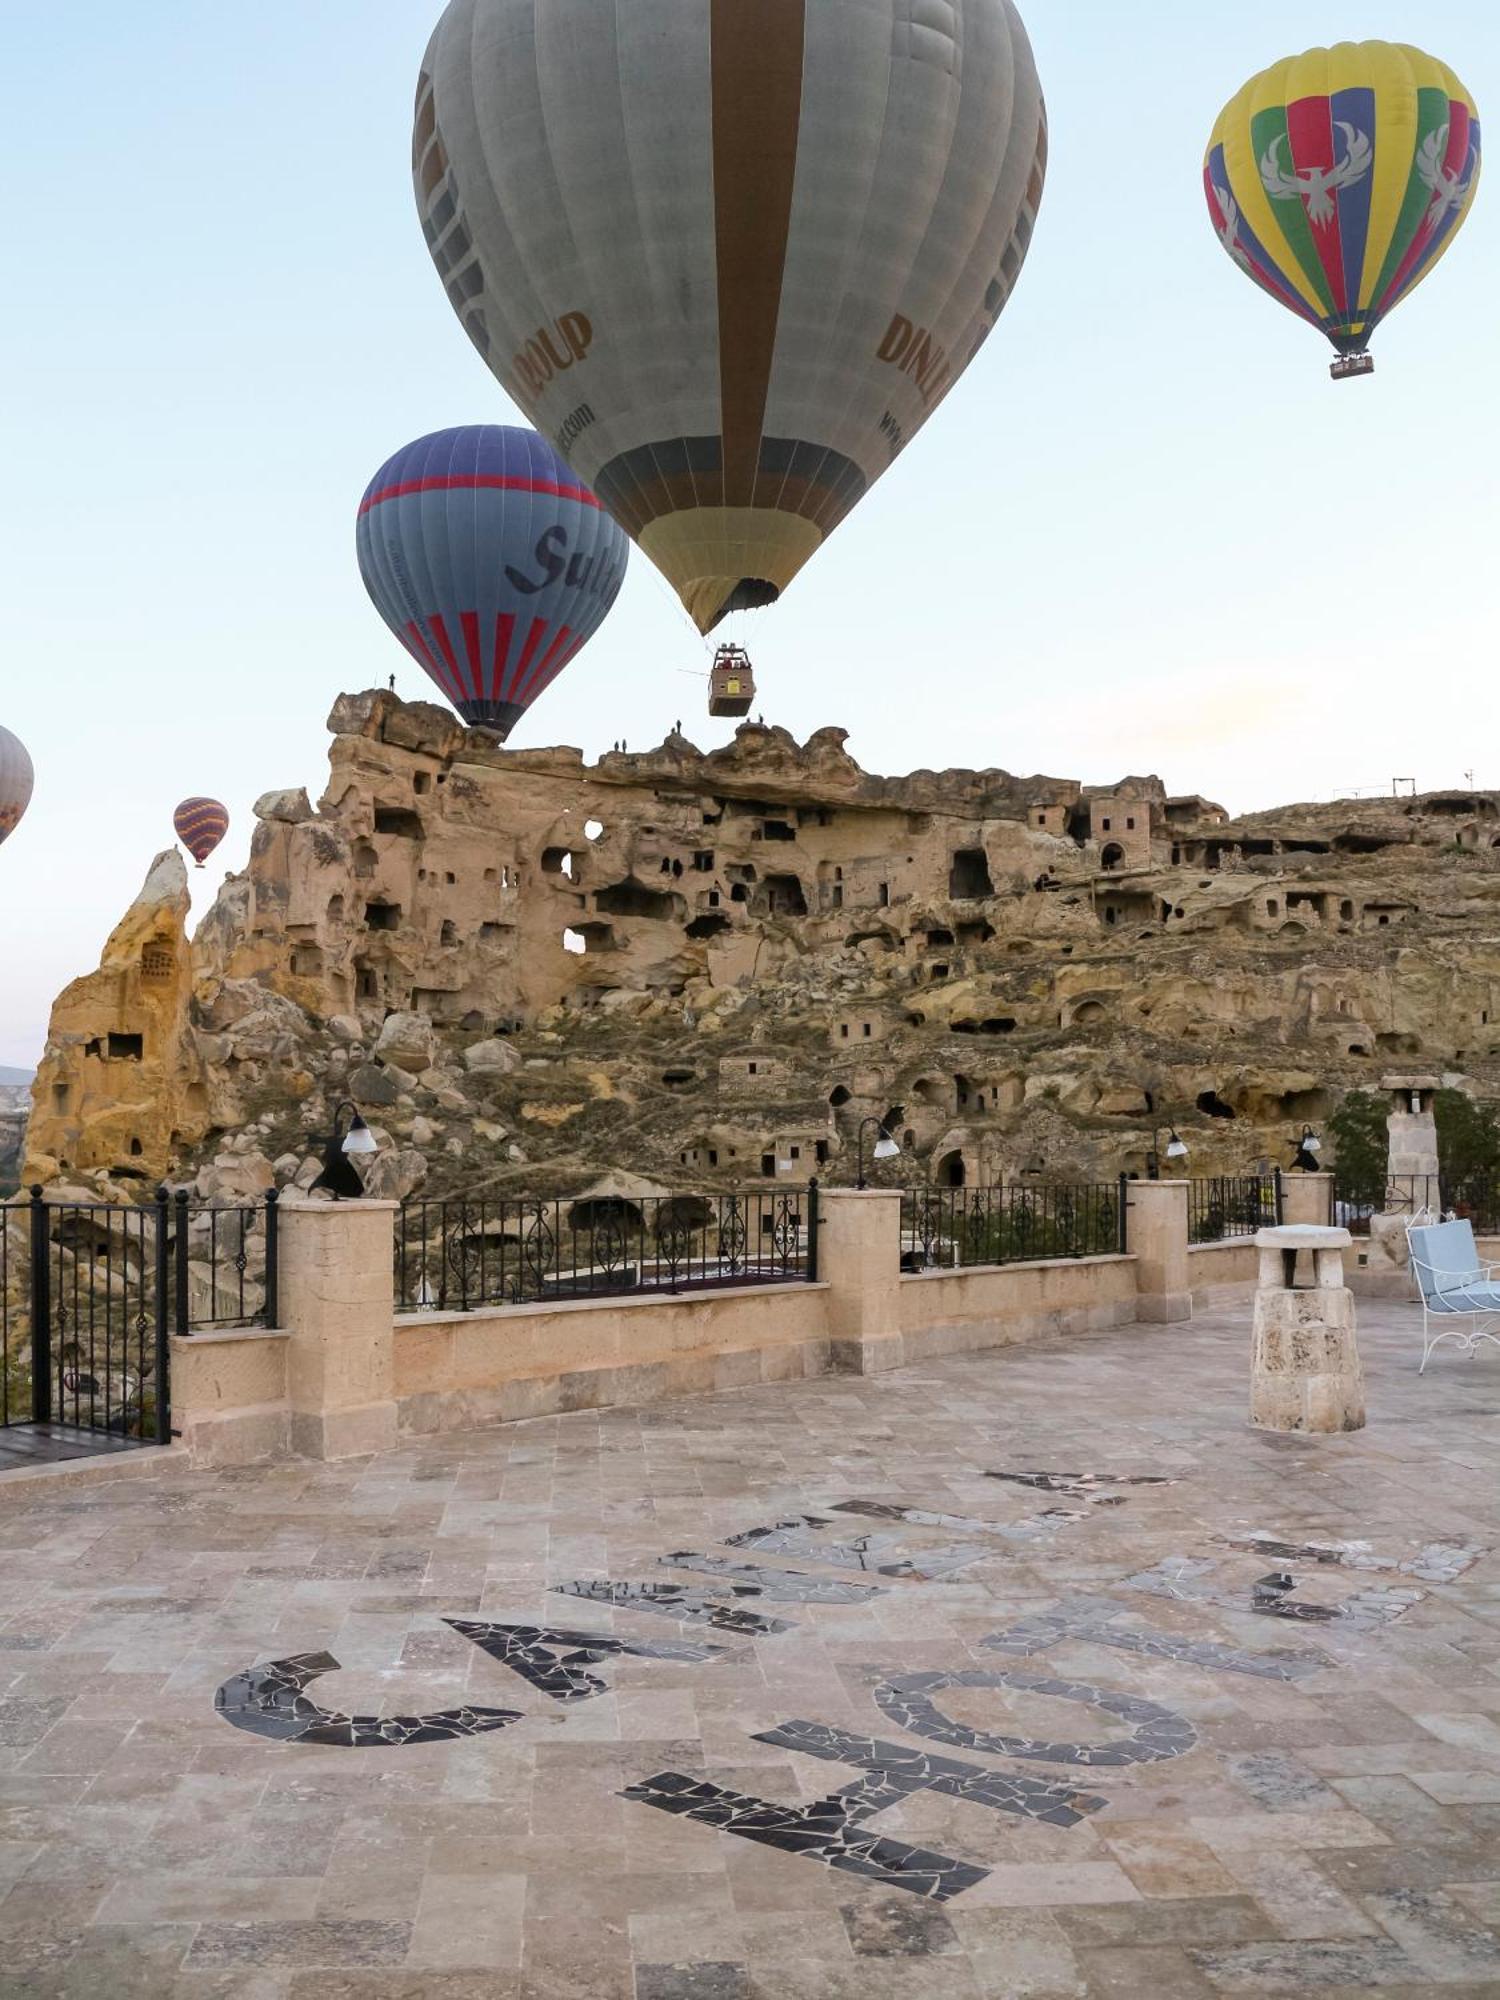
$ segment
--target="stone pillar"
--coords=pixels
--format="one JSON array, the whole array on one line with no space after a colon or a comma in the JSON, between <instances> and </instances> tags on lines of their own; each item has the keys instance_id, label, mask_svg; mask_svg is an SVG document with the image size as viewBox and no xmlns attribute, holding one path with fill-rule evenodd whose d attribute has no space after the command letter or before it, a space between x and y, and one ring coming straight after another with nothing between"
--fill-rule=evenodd
<instances>
[{"instance_id":1,"label":"stone pillar","mask_svg":"<svg viewBox=\"0 0 1500 2000\"><path fill-rule=\"evenodd\" d=\"M280 1204L279 1314L289 1333L287 1376L293 1452L316 1459L348 1458L389 1450L397 1444L397 1413L394 1395L394 1320L393 1219L398 1204L389 1201L355 1200L322 1203L283 1198Z\"/></svg>"},{"instance_id":2,"label":"stone pillar","mask_svg":"<svg viewBox=\"0 0 1500 2000\"><path fill-rule=\"evenodd\" d=\"M1250 1422L1258 1427L1283 1431L1331 1434L1362 1429L1366 1420L1364 1387L1357 1342L1354 1297L1344 1284L1343 1254L1352 1241L1347 1230L1303 1225L1264 1230L1256 1236L1261 1266L1255 1308ZM1310 1253L1316 1280L1310 1288L1293 1288L1298 1257Z\"/></svg>"},{"instance_id":3,"label":"stone pillar","mask_svg":"<svg viewBox=\"0 0 1500 2000\"><path fill-rule=\"evenodd\" d=\"M1135 1257L1138 1295L1137 1318L1145 1323L1177 1323L1193 1317L1189 1257L1189 1184L1184 1180L1128 1181L1125 1186L1127 1251Z\"/></svg>"},{"instance_id":4,"label":"stone pillar","mask_svg":"<svg viewBox=\"0 0 1500 2000\"><path fill-rule=\"evenodd\" d=\"M1312 1173L1290 1172L1282 1176L1283 1210L1282 1222L1287 1226L1308 1225L1324 1228L1332 1225L1334 1176L1330 1173Z\"/></svg>"},{"instance_id":5,"label":"stone pillar","mask_svg":"<svg viewBox=\"0 0 1500 2000\"><path fill-rule=\"evenodd\" d=\"M903 1354L900 1298L901 1198L900 1190L820 1190L818 1278L830 1286L828 1322L830 1331L832 1365L837 1373L871 1374L902 1366Z\"/></svg>"}]
</instances>

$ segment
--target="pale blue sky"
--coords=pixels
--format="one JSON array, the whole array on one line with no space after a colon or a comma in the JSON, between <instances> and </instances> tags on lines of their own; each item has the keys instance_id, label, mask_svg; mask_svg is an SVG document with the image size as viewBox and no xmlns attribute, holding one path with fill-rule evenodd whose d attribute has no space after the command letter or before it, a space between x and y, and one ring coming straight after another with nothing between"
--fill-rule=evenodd
<instances>
[{"instance_id":1,"label":"pale blue sky","mask_svg":"<svg viewBox=\"0 0 1500 2000\"><path fill-rule=\"evenodd\" d=\"M1321 338L1257 294L1217 248L1200 191L1201 151L1222 101L1258 67L1311 43L1361 35L1417 40L1460 70L1484 110L1500 101L1500 10L1479 0L1280 0L1213 10L1194 0L1030 0L1025 8L1052 114L1052 167L1032 257L1001 328L941 411L775 610L736 622L758 665L765 715L799 734L837 722L870 770L987 763L1099 780L1144 770L1244 809L1389 781L1500 783L1495 737L1494 389L1500 187L1482 189L1475 216L1435 279L1381 332L1375 380L1333 387ZM32 748L39 782L30 818L0 853L0 1063L35 1060L55 990L92 965L189 791L222 796L236 825L198 884L200 910L248 849L250 801L274 785L321 786L331 699L395 673L406 696L430 692L367 602L353 561L353 509L372 470L408 438L450 424L515 417L451 316L415 222L406 159L414 76L439 0L146 0L1 7L11 83L4 133L6 311L0 321L8 464L0 527L10 605L0 715ZM702 643L640 557L608 627L517 733L517 743L654 743L679 715L704 746L730 733L703 716Z\"/></svg>"}]
</instances>

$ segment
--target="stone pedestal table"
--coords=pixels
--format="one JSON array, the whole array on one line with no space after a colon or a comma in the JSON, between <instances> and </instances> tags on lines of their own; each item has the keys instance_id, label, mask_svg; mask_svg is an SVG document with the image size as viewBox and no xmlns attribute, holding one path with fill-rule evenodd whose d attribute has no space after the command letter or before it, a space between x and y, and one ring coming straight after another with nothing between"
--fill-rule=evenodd
<instances>
[{"instance_id":1,"label":"stone pedestal table","mask_svg":"<svg viewBox=\"0 0 1500 2000\"><path fill-rule=\"evenodd\" d=\"M1251 1420L1256 1427L1285 1431L1332 1434L1363 1428L1366 1420L1364 1385L1358 1350L1354 1297L1344 1283L1343 1253L1352 1240L1347 1229L1285 1225L1260 1231L1255 1239L1259 1253L1259 1286L1255 1301ZM1298 1286L1299 1258L1310 1258L1313 1284Z\"/></svg>"}]
</instances>

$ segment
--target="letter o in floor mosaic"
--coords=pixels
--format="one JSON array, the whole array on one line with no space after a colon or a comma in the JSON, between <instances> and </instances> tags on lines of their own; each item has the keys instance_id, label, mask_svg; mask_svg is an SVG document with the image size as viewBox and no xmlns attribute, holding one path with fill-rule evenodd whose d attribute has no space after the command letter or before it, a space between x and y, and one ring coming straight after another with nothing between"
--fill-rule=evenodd
<instances>
[{"instance_id":1,"label":"letter o in floor mosaic","mask_svg":"<svg viewBox=\"0 0 1500 2000\"><path fill-rule=\"evenodd\" d=\"M928 1739L992 1755L1100 1769L1171 1760L1195 1746L1198 1733L1187 1719L1156 1703L1079 1683L1014 1671L973 1670L945 1673L920 1673L891 1678L874 1689L874 1700L882 1712L904 1729ZM956 1688L1021 1690L1085 1704L1133 1725L1131 1737L1113 1742L1052 1742L976 1730L945 1715L932 1697Z\"/></svg>"}]
</instances>

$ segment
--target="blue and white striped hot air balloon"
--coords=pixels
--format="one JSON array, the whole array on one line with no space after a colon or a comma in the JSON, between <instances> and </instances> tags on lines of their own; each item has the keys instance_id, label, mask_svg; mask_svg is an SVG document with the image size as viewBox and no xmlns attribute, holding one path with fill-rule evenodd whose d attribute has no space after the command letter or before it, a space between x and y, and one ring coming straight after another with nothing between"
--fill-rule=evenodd
<instances>
[{"instance_id":1,"label":"blue and white striped hot air balloon","mask_svg":"<svg viewBox=\"0 0 1500 2000\"><path fill-rule=\"evenodd\" d=\"M601 625L621 588L630 546L625 535L547 441L529 429L488 425L453 428L415 441L389 460L375 476L358 511L357 548L361 573L372 600L391 629L466 721L504 737Z\"/></svg>"}]
</instances>

